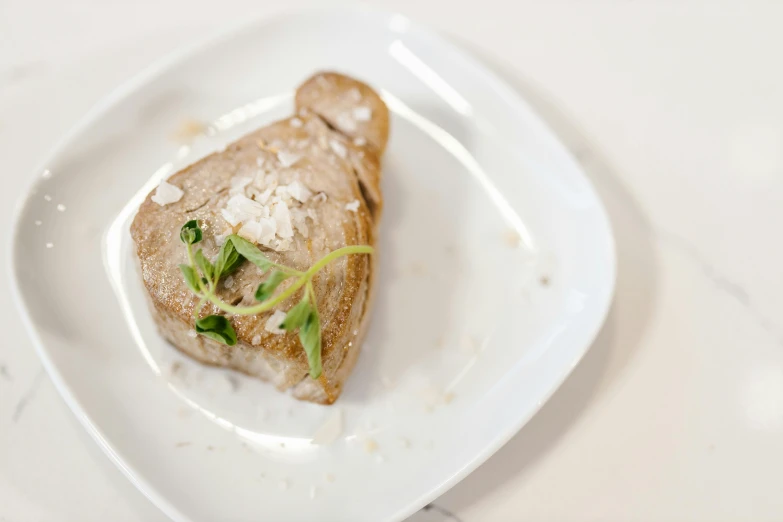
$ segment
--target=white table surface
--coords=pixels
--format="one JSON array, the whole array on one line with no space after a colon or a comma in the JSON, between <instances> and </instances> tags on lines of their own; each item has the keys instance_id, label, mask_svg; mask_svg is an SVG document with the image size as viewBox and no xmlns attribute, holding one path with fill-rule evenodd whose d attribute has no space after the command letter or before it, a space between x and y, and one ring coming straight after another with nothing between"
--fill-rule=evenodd
<instances>
[{"instance_id":1,"label":"white table surface","mask_svg":"<svg viewBox=\"0 0 783 522\"><path fill-rule=\"evenodd\" d=\"M783 520L783 233L783 30L783 1L601 1L545 2L388 0L371 3L399 11L444 31L499 70L527 96L582 161L609 209L618 241L619 277L614 308L597 342L567 382L508 446L410 522L467 521ZM1 0L0 19L0 243L8 245L11 213L33 168L53 143L98 99L158 57L233 20L324 1L222 0L216 3L179 0L104 1L100 0ZM0 521L153 521L164 519L97 450L55 392L26 337L3 280L0 295ZM5 277L8 262L3 254L0 265Z\"/></svg>"}]
</instances>

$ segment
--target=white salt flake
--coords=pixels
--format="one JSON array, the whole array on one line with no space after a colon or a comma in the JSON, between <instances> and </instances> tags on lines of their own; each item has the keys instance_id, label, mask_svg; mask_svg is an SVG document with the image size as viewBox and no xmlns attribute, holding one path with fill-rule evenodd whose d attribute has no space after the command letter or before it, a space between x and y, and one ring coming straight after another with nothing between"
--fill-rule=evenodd
<instances>
[{"instance_id":1,"label":"white salt flake","mask_svg":"<svg viewBox=\"0 0 783 522\"><path fill-rule=\"evenodd\" d=\"M262 225L257 221L249 221L245 222L237 233L241 237L252 243L259 243L261 238L262 230Z\"/></svg>"},{"instance_id":2,"label":"white salt flake","mask_svg":"<svg viewBox=\"0 0 783 522\"><path fill-rule=\"evenodd\" d=\"M273 240L277 231L277 223L274 219L270 218L262 218L257 222L261 225L261 230L259 236L259 242L266 246Z\"/></svg>"},{"instance_id":3,"label":"white salt flake","mask_svg":"<svg viewBox=\"0 0 783 522\"><path fill-rule=\"evenodd\" d=\"M289 238L293 236L293 231L289 209L283 201L276 203L272 212L272 217L277 223L277 235L283 238Z\"/></svg>"},{"instance_id":4,"label":"white salt flake","mask_svg":"<svg viewBox=\"0 0 783 522\"><path fill-rule=\"evenodd\" d=\"M217 246L220 247L224 244L226 239L229 234L215 234L214 239Z\"/></svg>"},{"instance_id":5,"label":"white salt flake","mask_svg":"<svg viewBox=\"0 0 783 522\"><path fill-rule=\"evenodd\" d=\"M227 209L221 209L221 214L225 221L229 223L232 227L237 225L241 222L238 215L232 212Z\"/></svg>"},{"instance_id":6,"label":"white salt flake","mask_svg":"<svg viewBox=\"0 0 783 522\"><path fill-rule=\"evenodd\" d=\"M42 178L45 179L50 179L52 175L51 171L49 169L45 169L42 174Z\"/></svg>"},{"instance_id":7,"label":"white salt flake","mask_svg":"<svg viewBox=\"0 0 783 522\"><path fill-rule=\"evenodd\" d=\"M363 137L357 137L353 139L353 144L357 146L362 146L366 145L367 142L365 138Z\"/></svg>"},{"instance_id":8,"label":"white salt flake","mask_svg":"<svg viewBox=\"0 0 783 522\"><path fill-rule=\"evenodd\" d=\"M265 324L265 330L271 333L279 335L285 333L285 330L280 329L279 326L282 323L286 316L286 313L280 310L276 310L268 319Z\"/></svg>"},{"instance_id":9,"label":"white salt flake","mask_svg":"<svg viewBox=\"0 0 783 522\"><path fill-rule=\"evenodd\" d=\"M226 221L234 227L238 224L256 220L260 218L265 218L269 217L269 209L260 203L249 198L243 194L234 194L228 201L225 208L220 211Z\"/></svg>"},{"instance_id":10,"label":"white salt flake","mask_svg":"<svg viewBox=\"0 0 783 522\"><path fill-rule=\"evenodd\" d=\"M358 88L354 87L348 91L348 94L352 101L356 102L360 101L362 97L360 92Z\"/></svg>"},{"instance_id":11,"label":"white salt flake","mask_svg":"<svg viewBox=\"0 0 783 522\"><path fill-rule=\"evenodd\" d=\"M263 205L266 205L268 201L274 190L271 186L262 192L258 196L257 194L256 201L257 201Z\"/></svg>"},{"instance_id":12,"label":"white salt flake","mask_svg":"<svg viewBox=\"0 0 783 522\"><path fill-rule=\"evenodd\" d=\"M196 338L198 335L198 333L194 330L189 330L187 333L188 337L192 338Z\"/></svg>"},{"instance_id":13,"label":"white salt flake","mask_svg":"<svg viewBox=\"0 0 783 522\"><path fill-rule=\"evenodd\" d=\"M58 204L56 208L57 208L58 211L63 212L67 209L66 208L65 205L61 204Z\"/></svg>"},{"instance_id":14,"label":"white salt flake","mask_svg":"<svg viewBox=\"0 0 783 522\"><path fill-rule=\"evenodd\" d=\"M352 132L356 130L356 123L350 114L346 113L342 113L337 116L336 121L337 126L343 130L348 132Z\"/></svg>"},{"instance_id":15,"label":"white salt flake","mask_svg":"<svg viewBox=\"0 0 783 522\"><path fill-rule=\"evenodd\" d=\"M355 200L345 205L345 209L352 212L357 212L360 204L359 200Z\"/></svg>"},{"instance_id":16,"label":"white salt flake","mask_svg":"<svg viewBox=\"0 0 783 522\"><path fill-rule=\"evenodd\" d=\"M44 196L44 200L48 202L50 202L52 199L50 195L46 194Z\"/></svg>"},{"instance_id":17,"label":"white salt flake","mask_svg":"<svg viewBox=\"0 0 783 522\"><path fill-rule=\"evenodd\" d=\"M253 178L249 177L241 176L235 176L230 179L230 193L232 194L243 193L245 188L251 183L253 182Z\"/></svg>"},{"instance_id":18,"label":"white salt flake","mask_svg":"<svg viewBox=\"0 0 783 522\"><path fill-rule=\"evenodd\" d=\"M370 107L363 106L361 107L357 107L353 109L352 113L355 120L360 121L369 121L372 115L372 111Z\"/></svg>"},{"instance_id":19,"label":"white salt flake","mask_svg":"<svg viewBox=\"0 0 783 522\"><path fill-rule=\"evenodd\" d=\"M257 167L262 168L264 165L265 161L263 157L259 156L258 158L257 156L256 163Z\"/></svg>"},{"instance_id":20,"label":"white salt flake","mask_svg":"<svg viewBox=\"0 0 783 522\"><path fill-rule=\"evenodd\" d=\"M289 167L293 165L299 161L303 157L299 154L284 151L280 151L277 153L277 157L283 167Z\"/></svg>"},{"instance_id":21,"label":"white salt flake","mask_svg":"<svg viewBox=\"0 0 783 522\"><path fill-rule=\"evenodd\" d=\"M325 192L319 192L313 199L314 202L319 203L325 202L327 200L327 196Z\"/></svg>"},{"instance_id":22,"label":"white salt flake","mask_svg":"<svg viewBox=\"0 0 783 522\"><path fill-rule=\"evenodd\" d=\"M261 337L260 335L256 335L251 339L251 343L253 346L257 346L261 344Z\"/></svg>"},{"instance_id":23,"label":"white salt flake","mask_svg":"<svg viewBox=\"0 0 783 522\"><path fill-rule=\"evenodd\" d=\"M46 245L45 245L47 249L50 249L54 247L54 244L50 242L47 242Z\"/></svg>"},{"instance_id":24,"label":"white salt flake","mask_svg":"<svg viewBox=\"0 0 783 522\"><path fill-rule=\"evenodd\" d=\"M151 200L161 206L164 206L179 201L185 193L181 189L163 180L158 187L155 193L152 197Z\"/></svg>"},{"instance_id":25,"label":"white salt flake","mask_svg":"<svg viewBox=\"0 0 783 522\"><path fill-rule=\"evenodd\" d=\"M304 184L297 180L295 180L287 186L287 191L292 197L298 201L303 203L307 201L312 195L312 193Z\"/></svg>"},{"instance_id":26,"label":"white salt flake","mask_svg":"<svg viewBox=\"0 0 783 522\"><path fill-rule=\"evenodd\" d=\"M333 152L338 156L343 159L346 157L347 151L346 147L340 142L334 139L329 141L329 145Z\"/></svg>"},{"instance_id":27,"label":"white salt flake","mask_svg":"<svg viewBox=\"0 0 783 522\"><path fill-rule=\"evenodd\" d=\"M296 117L293 117L289 122L292 127L296 128L300 128L302 125L302 120Z\"/></svg>"},{"instance_id":28,"label":"white salt flake","mask_svg":"<svg viewBox=\"0 0 783 522\"><path fill-rule=\"evenodd\" d=\"M315 432L311 443L321 445L327 445L336 441L341 435L343 431L343 413L342 408L337 408Z\"/></svg>"}]
</instances>

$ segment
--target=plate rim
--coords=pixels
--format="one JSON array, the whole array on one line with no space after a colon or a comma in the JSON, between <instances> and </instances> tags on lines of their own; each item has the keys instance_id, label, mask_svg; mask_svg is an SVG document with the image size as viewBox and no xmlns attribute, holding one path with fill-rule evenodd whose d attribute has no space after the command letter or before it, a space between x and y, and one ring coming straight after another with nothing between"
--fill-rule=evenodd
<instances>
[{"instance_id":1,"label":"plate rim","mask_svg":"<svg viewBox=\"0 0 783 522\"><path fill-rule=\"evenodd\" d=\"M457 53L468 66L482 71L485 81L502 96L504 102L524 111L550 141L557 144L579 173L589 194L597 203L595 210L606 231L607 276L608 284L596 319L587 330L584 341L573 362L553 383L536 406L517 419L508 430L499 432L461 468L441 482L439 486L418 496L416 500L401 507L387 518L387 522L402 521L450 489L490 458L521 430L562 385L592 346L605 323L614 300L617 281L617 250L614 230L606 208L591 179L566 145L523 95L488 65L445 33L396 11L361 5L290 9L226 21L203 37L184 44L162 55L112 89L88 109L55 143L37 164L29 180L24 185L12 213L11 229L6 256L7 275L10 280L11 298L18 311L25 329L43 366L61 397L82 426L109 459L138 490L171 520L193 522L171 503L134 468L128 466L84 409L50 357L34 323L17 277L16 248L21 230L22 213L33 195L33 189L40 181L40 173L69 147L75 139L113 107L178 63L250 27L262 27L302 16L367 13L388 19L399 18L407 21L407 28L434 40L445 49Z\"/></svg>"}]
</instances>

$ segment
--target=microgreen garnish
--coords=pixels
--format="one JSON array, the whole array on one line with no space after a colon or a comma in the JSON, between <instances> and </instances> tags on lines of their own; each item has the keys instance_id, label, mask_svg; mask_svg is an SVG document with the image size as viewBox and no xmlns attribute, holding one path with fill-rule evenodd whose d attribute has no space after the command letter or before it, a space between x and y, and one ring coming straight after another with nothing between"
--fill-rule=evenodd
<instances>
[{"instance_id":1,"label":"microgreen garnish","mask_svg":"<svg viewBox=\"0 0 783 522\"><path fill-rule=\"evenodd\" d=\"M228 318L223 315L199 316L202 308L208 301L227 314L236 315L252 315L267 312L302 289L302 296L299 302L288 311L279 328L288 332L298 331L299 337L308 359L311 378L316 379L322 374L321 350L322 346L320 321L312 278L329 263L345 255L358 254L370 254L375 251L371 246L361 245L343 247L332 252L323 257L307 270L303 272L274 262L265 256L256 245L236 235L231 235L226 238L214 262L210 261L201 250L193 251L193 245L203 240L203 233L196 220L190 220L181 228L180 239L186 244L188 264L179 265L189 289L201 299L194 311L195 328L197 333L232 347L237 341L236 333ZM222 301L216 294L219 281L236 270L246 259L259 268L262 274L270 273L259 286L255 294L257 305L238 307ZM281 283L291 278L294 282L280 292L275 293Z\"/></svg>"}]
</instances>

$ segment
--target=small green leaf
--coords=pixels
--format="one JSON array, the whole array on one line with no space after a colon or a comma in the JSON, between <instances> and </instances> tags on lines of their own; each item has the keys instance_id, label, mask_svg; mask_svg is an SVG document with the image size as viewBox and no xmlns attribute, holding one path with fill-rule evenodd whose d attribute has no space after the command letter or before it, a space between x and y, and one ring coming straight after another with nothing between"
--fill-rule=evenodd
<instances>
[{"instance_id":1,"label":"small green leaf","mask_svg":"<svg viewBox=\"0 0 783 522\"><path fill-rule=\"evenodd\" d=\"M198 267L201 271L204 276L208 281L212 281L214 276L215 268L212 264L206 257L200 248L195 254L195 262Z\"/></svg>"},{"instance_id":2,"label":"small green leaf","mask_svg":"<svg viewBox=\"0 0 783 522\"><path fill-rule=\"evenodd\" d=\"M226 240L231 242L239 253L239 254L260 268L263 274L267 270L274 265L255 245L244 239L236 235L230 235Z\"/></svg>"},{"instance_id":3,"label":"small green leaf","mask_svg":"<svg viewBox=\"0 0 783 522\"><path fill-rule=\"evenodd\" d=\"M183 264L180 264L179 267L184 277L185 281L187 285L191 290L199 295L200 291L198 284L198 276L195 270L191 266Z\"/></svg>"},{"instance_id":4,"label":"small green leaf","mask_svg":"<svg viewBox=\"0 0 783 522\"><path fill-rule=\"evenodd\" d=\"M288 331L292 331L302 326L308 318L311 312L312 308L308 300L305 298L292 308L290 309L282 323L278 326L282 329Z\"/></svg>"},{"instance_id":5,"label":"small green leaf","mask_svg":"<svg viewBox=\"0 0 783 522\"><path fill-rule=\"evenodd\" d=\"M237 341L236 332L227 318L223 316L215 315L210 315L195 321L195 328L198 333L229 346L235 345Z\"/></svg>"},{"instance_id":6,"label":"small green leaf","mask_svg":"<svg viewBox=\"0 0 783 522\"><path fill-rule=\"evenodd\" d=\"M312 307L309 315L299 331L299 337L307 356L310 368L310 375L312 379L318 379L322 372L321 348L322 348L320 319L316 308Z\"/></svg>"},{"instance_id":7,"label":"small green leaf","mask_svg":"<svg viewBox=\"0 0 783 522\"><path fill-rule=\"evenodd\" d=\"M240 265L244 261L244 257L236 250L233 243L230 239L226 239L223 244L220 250L215 263L215 274L216 282L221 278L234 272Z\"/></svg>"},{"instance_id":8,"label":"small green leaf","mask_svg":"<svg viewBox=\"0 0 783 522\"><path fill-rule=\"evenodd\" d=\"M281 283L290 276L282 271L276 270L271 272L267 279L259 285L255 294L256 301L264 301L270 297Z\"/></svg>"},{"instance_id":9,"label":"small green leaf","mask_svg":"<svg viewBox=\"0 0 783 522\"><path fill-rule=\"evenodd\" d=\"M197 243L201 241L203 236L203 232L199 226L197 220L190 220L181 228L180 237L183 243L189 244L193 244Z\"/></svg>"}]
</instances>

